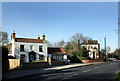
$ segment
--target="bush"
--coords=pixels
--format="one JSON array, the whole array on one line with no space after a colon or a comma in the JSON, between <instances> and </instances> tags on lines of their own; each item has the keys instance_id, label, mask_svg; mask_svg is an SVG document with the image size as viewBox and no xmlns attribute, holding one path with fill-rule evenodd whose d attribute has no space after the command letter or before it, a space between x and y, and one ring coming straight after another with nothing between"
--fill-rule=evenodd
<instances>
[{"instance_id":1,"label":"bush","mask_svg":"<svg viewBox=\"0 0 120 81\"><path fill-rule=\"evenodd\" d=\"M72 53L73 54L69 55L70 62L71 62L75 63L73 62L78 63L83 62L80 60L91 60L91 58L90 58L88 53L90 52L84 47L82 47L82 49L72 51Z\"/></svg>"},{"instance_id":2,"label":"bush","mask_svg":"<svg viewBox=\"0 0 120 81\"><path fill-rule=\"evenodd\" d=\"M91 58L89 57L79 57L80 60L91 60Z\"/></svg>"},{"instance_id":3,"label":"bush","mask_svg":"<svg viewBox=\"0 0 120 81\"><path fill-rule=\"evenodd\" d=\"M4 63L7 59L8 61L8 49L4 46L2 46L2 60Z\"/></svg>"},{"instance_id":4,"label":"bush","mask_svg":"<svg viewBox=\"0 0 120 81\"><path fill-rule=\"evenodd\" d=\"M1 47L2 47L2 71L3 73L8 71L9 67L8 54L8 50L5 46L0 46Z\"/></svg>"},{"instance_id":5,"label":"bush","mask_svg":"<svg viewBox=\"0 0 120 81\"><path fill-rule=\"evenodd\" d=\"M81 62L82 64L82 61L75 55L71 55L70 58L70 62L75 63L80 63Z\"/></svg>"},{"instance_id":6,"label":"bush","mask_svg":"<svg viewBox=\"0 0 120 81\"><path fill-rule=\"evenodd\" d=\"M91 58L89 56L89 50L88 50L84 47L83 46L81 50L77 52L77 57L81 60L91 60Z\"/></svg>"}]
</instances>

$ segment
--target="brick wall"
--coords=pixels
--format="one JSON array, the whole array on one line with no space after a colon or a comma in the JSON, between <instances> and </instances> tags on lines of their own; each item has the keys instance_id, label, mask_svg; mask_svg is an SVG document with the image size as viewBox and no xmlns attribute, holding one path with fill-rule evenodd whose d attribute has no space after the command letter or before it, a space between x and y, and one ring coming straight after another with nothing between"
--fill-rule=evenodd
<instances>
[{"instance_id":1,"label":"brick wall","mask_svg":"<svg viewBox=\"0 0 120 81\"><path fill-rule=\"evenodd\" d=\"M54 60L56 61L51 61L51 65L54 66L60 65L64 65L64 62L59 60Z\"/></svg>"},{"instance_id":2,"label":"brick wall","mask_svg":"<svg viewBox=\"0 0 120 81\"><path fill-rule=\"evenodd\" d=\"M99 60L82 60L83 63L95 62L104 62L104 60L97 59Z\"/></svg>"},{"instance_id":3,"label":"brick wall","mask_svg":"<svg viewBox=\"0 0 120 81\"><path fill-rule=\"evenodd\" d=\"M30 69L41 68L45 68L50 66L48 62L32 62L30 63L22 63L21 65L21 69Z\"/></svg>"}]
</instances>

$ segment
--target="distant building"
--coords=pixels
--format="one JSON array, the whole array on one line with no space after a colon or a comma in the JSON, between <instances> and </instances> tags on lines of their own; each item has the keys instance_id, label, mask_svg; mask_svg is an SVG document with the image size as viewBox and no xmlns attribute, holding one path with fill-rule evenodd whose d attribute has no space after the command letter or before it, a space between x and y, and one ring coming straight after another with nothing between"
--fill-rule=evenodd
<instances>
[{"instance_id":1,"label":"distant building","mask_svg":"<svg viewBox=\"0 0 120 81\"><path fill-rule=\"evenodd\" d=\"M99 59L100 57L100 45L97 40L88 40L88 42L81 45L84 46L88 51L89 49L89 57L93 59Z\"/></svg>"},{"instance_id":2,"label":"distant building","mask_svg":"<svg viewBox=\"0 0 120 81\"><path fill-rule=\"evenodd\" d=\"M45 58L46 56L47 58L47 44L45 40L45 36L43 32L42 39L40 39L39 34L37 38L38 39L24 38L16 38L14 30L11 35L11 39L10 44L7 45L8 51L9 49L9 54L7 55L12 56L18 59L19 59L23 62L32 62L32 60L44 60Z\"/></svg>"},{"instance_id":3,"label":"distant building","mask_svg":"<svg viewBox=\"0 0 120 81\"><path fill-rule=\"evenodd\" d=\"M67 54L62 48L56 47L48 47L48 57L51 57L51 59L56 60L67 60Z\"/></svg>"}]
</instances>

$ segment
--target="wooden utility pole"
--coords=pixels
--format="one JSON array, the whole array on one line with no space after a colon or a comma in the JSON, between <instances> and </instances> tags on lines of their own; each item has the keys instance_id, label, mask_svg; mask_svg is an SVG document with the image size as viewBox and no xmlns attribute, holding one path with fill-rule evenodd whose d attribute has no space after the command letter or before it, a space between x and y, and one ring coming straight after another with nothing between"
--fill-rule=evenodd
<instances>
[{"instance_id":1,"label":"wooden utility pole","mask_svg":"<svg viewBox=\"0 0 120 81\"><path fill-rule=\"evenodd\" d=\"M106 37L104 38L105 50L105 55L107 55L106 48Z\"/></svg>"}]
</instances>

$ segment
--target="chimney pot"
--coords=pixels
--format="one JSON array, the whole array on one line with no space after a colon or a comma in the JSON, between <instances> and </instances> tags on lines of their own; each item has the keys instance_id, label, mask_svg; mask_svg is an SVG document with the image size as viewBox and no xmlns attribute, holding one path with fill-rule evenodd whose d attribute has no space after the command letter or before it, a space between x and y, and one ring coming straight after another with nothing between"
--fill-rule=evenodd
<instances>
[{"instance_id":1,"label":"chimney pot","mask_svg":"<svg viewBox=\"0 0 120 81\"><path fill-rule=\"evenodd\" d=\"M43 32L42 39L45 40L45 36Z\"/></svg>"},{"instance_id":2,"label":"chimney pot","mask_svg":"<svg viewBox=\"0 0 120 81\"><path fill-rule=\"evenodd\" d=\"M13 31L11 35L11 39L15 39L15 31Z\"/></svg>"},{"instance_id":3,"label":"chimney pot","mask_svg":"<svg viewBox=\"0 0 120 81\"><path fill-rule=\"evenodd\" d=\"M37 38L40 39L40 36L38 34Z\"/></svg>"}]
</instances>

